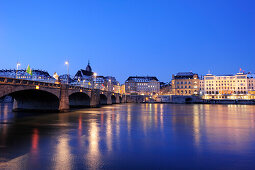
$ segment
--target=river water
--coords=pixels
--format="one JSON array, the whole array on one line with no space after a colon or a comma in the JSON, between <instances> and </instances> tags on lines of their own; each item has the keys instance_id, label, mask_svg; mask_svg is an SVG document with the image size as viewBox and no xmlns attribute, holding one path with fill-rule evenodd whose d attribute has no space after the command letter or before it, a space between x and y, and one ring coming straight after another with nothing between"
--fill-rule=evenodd
<instances>
[{"instance_id":1,"label":"river water","mask_svg":"<svg viewBox=\"0 0 255 170\"><path fill-rule=\"evenodd\" d=\"M13 113L11 110L12 104L1 104L0 113L0 169L104 169L215 169L255 169L255 105L201 105L197 104L193 105L171 104L122 104L106 106L101 108L82 109L64 113L39 114L29 113Z\"/></svg>"}]
</instances>

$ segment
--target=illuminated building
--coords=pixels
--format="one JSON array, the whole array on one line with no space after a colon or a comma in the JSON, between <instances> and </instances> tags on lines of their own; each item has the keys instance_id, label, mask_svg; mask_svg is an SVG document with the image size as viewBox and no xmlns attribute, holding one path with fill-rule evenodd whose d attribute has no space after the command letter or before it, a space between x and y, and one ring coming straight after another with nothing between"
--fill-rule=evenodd
<instances>
[{"instance_id":1,"label":"illuminated building","mask_svg":"<svg viewBox=\"0 0 255 170\"><path fill-rule=\"evenodd\" d=\"M253 96L254 90L254 77L249 74L239 73L235 74L237 75L217 75L208 74L204 76L204 81L203 94L204 94L203 98L206 99L254 99L254 94Z\"/></svg>"},{"instance_id":2,"label":"illuminated building","mask_svg":"<svg viewBox=\"0 0 255 170\"><path fill-rule=\"evenodd\" d=\"M82 69L78 70L74 77L74 79L72 83L70 84L75 85L77 85L88 88L92 88L104 90L109 91L114 91L114 86L116 86L120 83L117 82L115 77L109 76L100 76L96 75L96 73L92 71L92 69L90 65L90 63L89 62L85 70ZM118 87L115 88L118 90Z\"/></svg>"},{"instance_id":3,"label":"illuminated building","mask_svg":"<svg viewBox=\"0 0 255 170\"><path fill-rule=\"evenodd\" d=\"M120 87L120 94L125 94L126 93L125 90L125 84L122 84Z\"/></svg>"},{"instance_id":4,"label":"illuminated building","mask_svg":"<svg viewBox=\"0 0 255 170\"><path fill-rule=\"evenodd\" d=\"M144 95L142 94L150 95L154 93L159 93L160 89L160 83L156 77L142 76L130 76L125 82L125 89L126 93L130 93L139 94Z\"/></svg>"},{"instance_id":5,"label":"illuminated building","mask_svg":"<svg viewBox=\"0 0 255 170\"><path fill-rule=\"evenodd\" d=\"M106 76L105 78L104 76L107 86L107 91L114 91L114 86L118 85L119 87L119 82L117 81L115 77L111 76Z\"/></svg>"},{"instance_id":6,"label":"illuminated building","mask_svg":"<svg viewBox=\"0 0 255 170\"><path fill-rule=\"evenodd\" d=\"M120 93L120 84L118 82L118 84L113 86L113 89L114 93Z\"/></svg>"},{"instance_id":7,"label":"illuminated building","mask_svg":"<svg viewBox=\"0 0 255 170\"><path fill-rule=\"evenodd\" d=\"M255 74L247 74L247 80L248 94L255 95Z\"/></svg>"},{"instance_id":8,"label":"illuminated building","mask_svg":"<svg viewBox=\"0 0 255 170\"><path fill-rule=\"evenodd\" d=\"M173 95L198 95L199 93L199 89L200 81L198 76L199 75L191 72L180 72L175 75L172 75L172 91Z\"/></svg>"},{"instance_id":9,"label":"illuminated building","mask_svg":"<svg viewBox=\"0 0 255 170\"><path fill-rule=\"evenodd\" d=\"M38 81L49 82L53 83L57 80L54 77L50 76L48 72L46 71L35 69L32 70L32 77L31 75L27 73L25 69L16 70L12 69L2 69L4 70L0 70L0 77L6 77L22 79Z\"/></svg>"},{"instance_id":10,"label":"illuminated building","mask_svg":"<svg viewBox=\"0 0 255 170\"><path fill-rule=\"evenodd\" d=\"M88 64L85 70L83 69L78 70L74 77L74 82L73 84L81 85L82 86L88 88L92 86L93 77L94 73L93 74L92 69L89 62L88 63Z\"/></svg>"},{"instance_id":11,"label":"illuminated building","mask_svg":"<svg viewBox=\"0 0 255 170\"><path fill-rule=\"evenodd\" d=\"M161 95L165 94L169 94L167 95L171 94L172 87L171 83L165 83L161 82L160 85L160 93Z\"/></svg>"},{"instance_id":12,"label":"illuminated building","mask_svg":"<svg viewBox=\"0 0 255 170\"><path fill-rule=\"evenodd\" d=\"M107 86L104 76L96 76L95 79L94 83L94 87L95 89L106 90L108 89L106 89L107 87Z\"/></svg>"}]
</instances>

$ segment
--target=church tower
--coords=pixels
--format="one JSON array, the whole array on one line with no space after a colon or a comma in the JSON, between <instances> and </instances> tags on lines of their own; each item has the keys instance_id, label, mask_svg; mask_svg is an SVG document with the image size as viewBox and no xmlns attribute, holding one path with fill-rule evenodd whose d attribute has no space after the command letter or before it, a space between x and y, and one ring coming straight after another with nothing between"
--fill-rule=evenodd
<instances>
[{"instance_id":1,"label":"church tower","mask_svg":"<svg viewBox=\"0 0 255 170\"><path fill-rule=\"evenodd\" d=\"M90 62L88 60L88 64L86 68L86 71L91 72L92 72L92 69L90 65Z\"/></svg>"}]
</instances>

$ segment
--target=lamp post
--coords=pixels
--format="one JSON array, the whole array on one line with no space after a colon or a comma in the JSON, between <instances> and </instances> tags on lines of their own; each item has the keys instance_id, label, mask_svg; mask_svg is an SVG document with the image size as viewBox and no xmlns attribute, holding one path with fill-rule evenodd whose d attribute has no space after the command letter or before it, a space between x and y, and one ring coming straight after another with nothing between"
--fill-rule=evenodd
<instances>
[{"instance_id":1,"label":"lamp post","mask_svg":"<svg viewBox=\"0 0 255 170\"><path fill-rule=\"evenodd\" d=\"M109 90L112 91L111 84L111 79L109 79L109 83L108 90L109 92Z\"/></svg>"},{"instance_id":2,"label":"lamp post","mask_svg":"<svg viewBox=\"0 0 255 170\"><path fill-rule=\"evenodd\" d=\"M18 75L18 70L20 65L22 65L18 62L17 61L16 68L16 79Z\"/></svg>"},{"instance_id":3,"label":"lamp post","mask_svg":"<svg viewBox=\"0 0 255 170\"><path fill-rule=\"evenodd\" d=\"M92 85L92 89L94 89L94 77L95 79L97 75L98 74L94 72L93 74Z\"/></svg>"},{"instance_id":4,"label":"lamp post","mask_svg":"<svg viewBox=\"0 0 255 170\"><path fill-rule=\"evenodd\" d=\"M69 84L69 61L65 61L65 65L67 65L67 84Z\"/></svg>"}]
</instances>

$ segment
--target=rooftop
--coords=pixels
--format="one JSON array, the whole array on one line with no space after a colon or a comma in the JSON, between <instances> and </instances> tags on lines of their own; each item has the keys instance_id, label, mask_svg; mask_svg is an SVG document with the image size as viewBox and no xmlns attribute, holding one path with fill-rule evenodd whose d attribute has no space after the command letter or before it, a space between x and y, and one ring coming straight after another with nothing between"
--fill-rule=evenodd
<instances>
[{"instance_id":1,"label":"rooftop","mask_svg":"<svg viewBox=\"0 0 255 170\"><path fill-rule=\"evenodd\" d=\"M131 76L125 81L143 82L158 81L160 81L154 76Z\"/></svg>"},{"instance_id":2,"label":"rooftop","mask_svg":"<svg viewBox=\"0 0 255 170\"><path fill-rule=\"evenodd\" d=\"M179 72L175 75L178 76L192 76L196 73L190 72Z\"/></svg>"}]
</instances>

